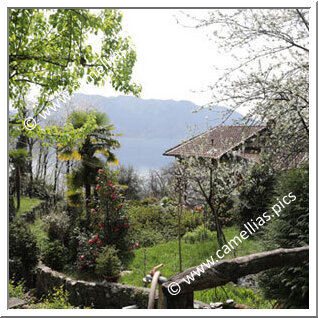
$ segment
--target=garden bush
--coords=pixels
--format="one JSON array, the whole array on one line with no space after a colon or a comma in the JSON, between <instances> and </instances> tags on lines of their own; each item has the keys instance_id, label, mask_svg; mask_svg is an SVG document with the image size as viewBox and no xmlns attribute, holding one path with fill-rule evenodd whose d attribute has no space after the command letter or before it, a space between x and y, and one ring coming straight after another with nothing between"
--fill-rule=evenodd
<instances>
[{"instance_id":1,"label":"garden bush","mask_svg":"<svg viewBox=\"0 0 318 318\"><path fill-rule=\"evenodd\" d=\"M36 304L33 304L28 308L33 309L74 309L75 307L70 304L69 301L69 292L64 290L63 286L59 286L61 287L56 287L54 288L52 293L48 293L47 297L42 298L41 302Z\"/></svg>"},{"instance_id":2,"label":"garden bush","mask_svg":"<svg viewBox=\"0 0 318 318\"><path fill-rule=\"evenodd\" d=\"M207 240L211 240L215 239L215 233L214 233L207 229L202 225L198 227L194 230L194 231L186 233L183 237L183 238L186 244L187 243L194 244L194 243L201 242Z\"/></svg>"},{"instance_id":3,"label":"garden bush","mask_svg":"<svg viewBox=\"0 0 318 318\"><path fill-rule=\"evenodd\" d=\"M54 270L62 270L66 262L66 251L65 247L58 241L56 240L48 243L46 249L42 255L42 260L44 264L48 266Z\"/></svg>"},{"instance_id":4,"label":"garden bush","mask_svg":"<svg viewBox=\"0 0 318 318\"><path fill-rule=\"evenodd\" d=\"M309 244L309 173L308 164L300 169L294 169L282 172L277 181L273 199L270 203L269 208L277 202L276 198L281 198L291 193L296 196L296 200L285 206L279 217L271 219L270 223L267 224L263 237L263 243L267 250L279 248L290 248L304 246ZM292 267L286 267L267 271L259 275L258 283L267 298L276 298L281 308L308 308L309 304L309 275L308 260L300 264L296 264Z\"/></svg>"},{"instance_id":5,"label":"garden bush","mask_svg":"<svg viewBox=\"0 0 318 318\"><path fill-rule=\"evenodd\" d=\"M236 216L236 222L241 229L244 229L244 224L252 219L256 220L255 219L261 215L267 210L268 204L273 194L273 192L275 181L274 171L269 164L262 163L253 166L247 171L242 185L239 189L239 194L235 203L234 208Z\"/></svg>"},{"instance_id":6,"label":"garden bush","mask_svg":"<svg viewBox=\"0 0 318 318\"><path fill-rule=\"evenodd\" d=\"M9 280L9 297L14 297L22 299L24 298L25 290L24 284L23 281L16 282L13 280Z\"/></svg>"},{"instance_id":7,"label":"garden bush","mask_svg":"<svg viewBox=\"0 0 318 318\"><path fill-rule=\"evenodd\" d=\"M48 227L48 236L51 241L58 240L62 242L63 242L66 237L67 236L70 225L70 219L66 212L61 212L63 213L52 213L45 217L45 222L47 223Z\"/></svg>"},{"instance_id":8,"label":"garden bush","mask_svg":"<svg viewBox=\"0 0 318 318\"><path fill-rule=\"evenodd\" d=\"M146 229L159 234L167 241L177 238L178 228L178 222L176 210L176 207L170 204L163 208L160 204L153 205L135 205L128 206L127 212L133 231L137 233ZM181 219L181 235L184 235L186 232L194 230L197 226L203 223L203 217L202 213L195 212L188 210L184 210Z\"/></svg>"},{"instance_id":9,"label":"garden bush","mask_svg":"<svg viewBox=\"0 0 318 318\"><path fill-rule=\"evenodd\" d=\"M95 273L105 278L106 277L111 277L118 276L120 272L121 268L121 263L119 258L117 254L118 251L112 246L105 246L98 255L96 259L96 266Z\"/></svg>"},{"instance_id":10,"label":"garden bush","mask_svg":"<svg viewBox=\"0 0 318 318\"><path fill-rule=\"evenodd\" d=\"M27 284L32 283L33 276L35 267L37 265L39 258L39 251L35 237L25 223L20 220L15 221L10 223L9 228L9 259L11 260L9 273L10 277L16 280L16 281L25 280ZM20 266L14 266L18 264Z\"/></svg>"}]
</instances>

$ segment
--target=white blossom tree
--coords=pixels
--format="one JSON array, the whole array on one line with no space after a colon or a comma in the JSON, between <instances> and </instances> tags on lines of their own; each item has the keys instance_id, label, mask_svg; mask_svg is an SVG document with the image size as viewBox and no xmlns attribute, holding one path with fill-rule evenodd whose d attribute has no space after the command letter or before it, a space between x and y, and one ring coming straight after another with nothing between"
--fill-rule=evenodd
<instances>
[{"instance_id":1,"label":"white blossom tree","mask_svg":"<svg viewBox=\"0 0 318 318\"><path fill-rule=\"evenodd\" d=\"M207 27L211 39L222 54L231 54L232 60L229 67L221 73L220 77L209 86L211 93L211 102L205 106L213 109L213 105L223 105L229 107L224 119L229 118L234 111L243 107L248 107L249 113L246 117L247 123L255 121L267 123L271 133L266 147L284 164L308 153L309 127L309 100L308 96L309 88L309 9L246 9L232 10L226 9L224 10L210 10L206 18L198 18L185 14L179 18L187 20L179 22L199 28Z\"/></svg>"}]
</instances>

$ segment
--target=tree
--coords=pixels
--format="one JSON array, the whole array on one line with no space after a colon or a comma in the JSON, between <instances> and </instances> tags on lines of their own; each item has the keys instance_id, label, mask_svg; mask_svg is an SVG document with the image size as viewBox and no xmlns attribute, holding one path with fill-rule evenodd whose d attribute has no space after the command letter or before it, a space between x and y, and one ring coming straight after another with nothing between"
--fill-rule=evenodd
<instances>
[{"instance_id":1,"label":"tree","mask_svg":"<svg viewBox=\"0 0 318 318\"><path fill-rule=\"evenodd\" d=\"M307 164L299 169L294 169L282 172L277 181L274 194L271 201L269 201L269 208L277 203L277 198L281 198L291 193L295 196L295 200L290 205L286 205L279 218L274 218L266 225L262 241L267 249L280 248L286 248L308 246L309 242L309 169ZM281 308L308 308L309 304L309 271L308 260L297 264L292 268L285 267L280 270L270 270L260 275L259 280L259 284L267 298L277 299L278 303Z\"/></svg>"},{"instance_id":2,"label":"tree","mask_svg":"<svg viewBox=\"0 0 318 318\"><path fill-rule=\"evenodd\" d=\"M139 175L137 173L132 166L124 167L126 166L121 166L118 173L117 177L119 184L126 187L125 194L125 198L129 200L137 200L141 198L143 181Z\"/></svg>"},{"instance_id":3,"label":"tree","mask_svg":"<svg viewBox=\"0 0 318 318\"><path fill-rule=\"evenodd\" d=\"M11 150L9 154L10 162L13 164L15 173L15 188L17 203L17 210L21 209L20 208L21 188L21 175L23 168L27 164L28 154L27 150L24 148L19 148L15 150Z\"/></svg>"},{"instance_id":4,"label":"tree","mask_svg":"<svg viewBox=\"0 0 318 318\"><path fill-rule=\"evenodd\" d=\"M140 87L131 82L131 74L136 58L135 52L130 45L129 38L120 36L122 15L118 10L108 9L95 11L86 9L9 9L9 94L13 107L19 110L24 108L23 98L31 89L38 88L37 103L35 110L35 115L39 113L64 91L70 94L79 88L81 79L93 81L95 85L104 85L107 79L115 89L125 93L139 94ZM94 51L88 39L89 35L94 36L100 34L102 44L98 53Z\"/></svg>"},{"instance_id":5,"label":"tree","mask_svg":"<svg viewBox=\"0 0 318 318\"><path fill-rule=\"evenodd\" d=\"M255 219L266 211L270 200L272 198L275 181L275 172L267 158L262 158L260 163L252 166L245 172L245 176L242 184L239 188L237 197L235 201L234 208L238 225L243 228L244 224L252 219Z\"/></svg>"},{"instance_id":6,"label":"tree","mask_svg":"<svg viewBox=\"0 0 318 318\"><path fill-rule=\"evenodd\" d=\"M85 194L87 226L90 222L90 213L91 191L92 185L96 185L96 178L99 170L104 166L104 162L98 155L102 155L104 160L106 159L108 163L113 163L117 164L117 157L110 151L119 147L119 143L112 137L116 136L110 132L115 128L109 124L109 121L105 113L90 111L91 112L75 111L69 115L68 119L72 124L75 129L83 127L91 115L94 116L98 128L86 136L83 142L76 147L73 147L71 157L67 152L63 152L64 148L64 144L60 148L61 155L59 157L60 159L69 160L76 153L80 162L80 166L73 170L70 176L70 184L74 190L84 187ZM65 149L69 152L69 144L65 144ZM74 191L70 191L72 194Z\"/></svg>"},{"instance_id":7,"label":"tree","mask_svg":"<svg viewBox=\"0 0 318 318\"><path fill-rule=\"evenodd\" d=\"M174 174L174 169L175 169L173 165L169 165L160 169L153 169L149 171L149 173L147 183L147 190L149 194L150 195L156 198L162 199L164 196L168 196L169 195L172 178Z\"/></svg>"},{"instance_id":8,"label":"tree","mask_svg":"<svg viewBox=\"0 0 318 318\"><path fill-rule=\"evenodd\" d=\"M246 122L256 121L262 121L269 124L271 134L266 148L277 156L282 166L308 154L309 124L309 100L308 96L309 84L309 50L308 46L309 28L308 18L309 10L305 9L239 9L237 10L210 10L207 18L201 19L192 18L196 27L207 27L215 44L223 55L231 53L233 60L230 67L226 69L216 81L209 86L212 97L208 105L212 110L214 105L224 105L230 108L224 118L228 118L237 108L249 107L250 111Z\"/></svg>"},{"instance_id":9,"label":"tree","mask_svg":"<svg viewBox=\"0 0 318 318\"><path fill-rule=\"evenodd\" d=\"M187 180L186 189L184 193L184 201L189 205L196 205L199 203L205 202L211 213L211 223L215 226L218 242L221 248L226 243L226 239L222 229L222 225L220 219L223 205L233 198L233 193L241 183L242 179L242 175L246 169L248 163L238 159L236 157L229 154L227 159L223 160L199 157L184 157L177 160L178 170L183 171L182 173Z\"/></svg>"}]
</instances>

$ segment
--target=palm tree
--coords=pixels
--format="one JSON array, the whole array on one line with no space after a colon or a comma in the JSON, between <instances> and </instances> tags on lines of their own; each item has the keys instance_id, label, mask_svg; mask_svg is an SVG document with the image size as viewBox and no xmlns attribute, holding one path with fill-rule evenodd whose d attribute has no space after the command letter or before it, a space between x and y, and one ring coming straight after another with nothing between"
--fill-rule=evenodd
<instances>
[{"instance_id":1,"label":"palm tree","mask_svg":"<svg viewBox=\"0 0 318 318\"><path fill-rule=\"evenodd\" d=\"M84 187L86 212L86 221L88 226L90 223L90 206L92 190L92 185L96 184L97 171L105 165L105 162L117 164L118 160L111 151L111 150L119 148L119 142L112 138L116 135L111 132L115 128L109 124L109 120L106 114L101 112L87 111L73 111L68 118L68 122L72 124L75 129L82 128L91 116L92 114L94 117L98 128L88 135L86 137L79 146L72 148L68 145L60 148L60 159L68 161L72 159L78 160L80 161L80 165L70 173L68 178L69 194L69 199L80 200L79 192L81 192Z\"/></svg>"}]
</instances>

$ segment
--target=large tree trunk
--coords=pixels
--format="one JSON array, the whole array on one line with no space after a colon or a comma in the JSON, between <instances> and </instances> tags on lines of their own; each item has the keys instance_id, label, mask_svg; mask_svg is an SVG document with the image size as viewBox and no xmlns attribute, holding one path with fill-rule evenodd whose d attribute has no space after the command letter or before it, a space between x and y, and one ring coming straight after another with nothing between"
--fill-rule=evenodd
<instances>
[{"instance_id":1,"label":"large tree trunk","mask_svg":"<svg viewBox=\"0 0 318 318\"><path fill-rule=\"evenodd\" d=\"M41 168L42 152L43 147L41 143L40 144L39 153L37 167L36 176L36 180L38 180L40 176L40 173L42 169Z\"/></svg>"},{"instance_id":2,"label":"large tree trunk","mask_svg":"<svg viewBox=\"0 0 318 318\"><path fill-rule=\"evenodd\" d=\"M33 169L32 162L33 162L32 158L33 150L33 146L35 142L32 138L28 138L29 152L29 167L28 165L30 177L29 189L28 193L30 198L32 197L33 193Z\"/></svg>"},{"instance_id":3,"label":"large tree trunk","mask_svg":"<svg viewBox=\"0 0 318 318\"><path fill-rule=\"evenodd\" d=\"M255 274L265 270L277 267L289 266L293 266L297 265L301 262L308 260L309 254L309 247L307 246L288 249L281 248L276 250L258 253L232 259L221 260L209 267L200 265L188 269L171 277L163 286L166 289L173 282L179 284L181 289L180 294L185 294L190 292L212 288L224 285L231 281L236 282L238 278L251 274ZM200 276L193 274L194 280L187 280L191 282L189 285L184 279L194 271L197 271L198 267L204 269L204 273L200 273ZM202 261L206 263L206 259Z\"/></svg>"},{"instance_id":4,"label":"large tree trunk","mask_svg":"<svg viewBox=\"0 0 318 318\"><path fill-rule=\"evenodd\" d=\"M20 207L21 190L21 175L20 168L17 164L16 171L16 191L17 207L17 211L19 211Z\"/></svg>"},{"instance_id":5,"label":"large tree trunk","mask_svg":"<svg viewBox=\"0 0 318 318\"><path fill-rule=\"evenodd\" d=\"M56 158L55 167L54 174L54 178L53 189L55 195L56 193L57 186L58 170L58 162L59 164L58 157L58 152L56 148Z\"/></svg>"}]
</instances>

